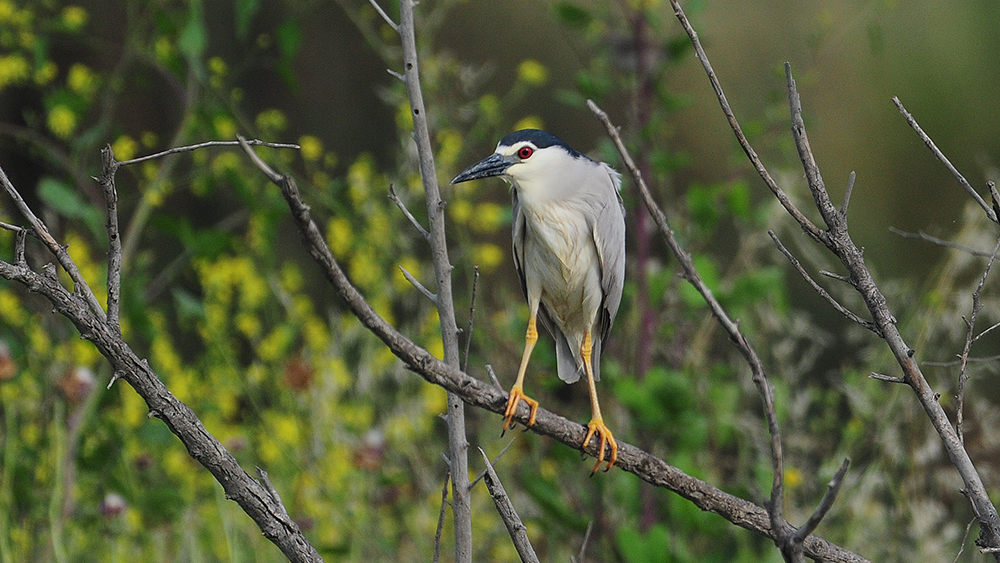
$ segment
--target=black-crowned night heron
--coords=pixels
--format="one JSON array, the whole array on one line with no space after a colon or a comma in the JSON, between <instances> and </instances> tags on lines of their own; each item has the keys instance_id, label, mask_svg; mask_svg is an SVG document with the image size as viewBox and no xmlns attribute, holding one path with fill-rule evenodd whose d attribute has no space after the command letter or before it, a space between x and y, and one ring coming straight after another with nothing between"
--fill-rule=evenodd
<instances>
[{"instance_id":1,"label":"black-crowned night heron","mask_svg":"<svg viewBox=\"0 0 1000 563\"><path fill-rule=\"evenodd\" d=\"M498 175L512 185L513 215L513 250L515 265L530 310L525 347L516 380L510 392L505 413L504 430L511 428L520 399L530 406L529 427L534 422L539 403L523 393L523 381L530 356L538 338L536 319L555 338L559 378L573 384L585 373L589 385L592 413L584 445L595 435L599 441L598 460L594 467L595 472L604 460L605 445L609 448L606 472L617 460L618 445L602 419L595 383L599 379L602 345L608 336L621 301L625 269L625 212L619 192L621 176L605 163L597 162L581 154L553 135L537 129L526 129L509 134L501 139L494 154L461 172L451 183L456 183Z\"/></svg>"}]
</instances>

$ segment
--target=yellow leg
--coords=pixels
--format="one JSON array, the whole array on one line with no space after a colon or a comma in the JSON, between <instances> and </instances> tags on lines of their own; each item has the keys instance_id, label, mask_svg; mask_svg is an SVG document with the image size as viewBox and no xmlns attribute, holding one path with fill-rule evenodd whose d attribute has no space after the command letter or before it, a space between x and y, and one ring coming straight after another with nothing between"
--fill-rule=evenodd
<instances>
[{"instance_id":1,"label":"yellow leg","mask_svg":"<svg viewBox=\"0 0 1000 563\"><path fill-rule=\"evenodd\" d=\"M582 444L586 446L589 442L590 438L596 434L599 441L598 460L592 470L592 474L598 470L604 458L605 445L609 446L610 452L605 472L609 470L617 460L618 446L611 432L604 423L600 410L592 368L592 337L589 330L585 336L580 350L584 361L585 370L589 386L590 397L592 406L592 418L588 425L588 431Z\"/></svg>"},{"instance_id":2,"label":"yellow leg","mask_svg":"<svg viewBox=\"0 0 1000 563\"><path fill-rule=\"evenodd\" d=\"M526 335L526 344L515 383L510 392L506 409L505 408L503 430L508 430L514 425L513 418L516 412L520 400L524 400L530 408L530 413L527 425L530 426L534 424L538 406L538 402L525 395L523 391L523 381L530 356L538 339L538 334L536 326L536 315L532 314L529 319Z\"/></svg>"}]
</instances>

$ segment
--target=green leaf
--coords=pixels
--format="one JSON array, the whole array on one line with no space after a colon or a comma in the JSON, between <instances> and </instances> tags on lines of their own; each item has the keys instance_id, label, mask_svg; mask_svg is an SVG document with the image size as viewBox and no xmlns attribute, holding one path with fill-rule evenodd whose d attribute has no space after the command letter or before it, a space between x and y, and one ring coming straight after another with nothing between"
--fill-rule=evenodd
<instances>
[{"instance_id":1,"label":"green leaf","mask_svg":"<svg viewBox=\"0 0 1000 563\"><path fill-rule=\"evenodd\" d=\"M96 236L100 236L104 231L104 218L102 213L81 198L79 194L68 185L52 177L43 177L38 184L37 193L39 198L50 208L60 215L69 219L81 221Z\"/></svg>"}]
</instances>

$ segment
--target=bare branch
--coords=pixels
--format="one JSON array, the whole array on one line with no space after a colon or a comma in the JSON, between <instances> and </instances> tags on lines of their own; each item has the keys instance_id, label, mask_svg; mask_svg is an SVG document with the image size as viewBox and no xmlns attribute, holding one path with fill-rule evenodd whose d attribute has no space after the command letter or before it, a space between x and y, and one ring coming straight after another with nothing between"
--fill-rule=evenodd
<instances>
[{"instance_id":1,"label":"bare branch","mask_svg":"<svg viewBox=\"0 0 1000 563\"><path fill-rule=\"evenodd\" d=\"M831 508L837 497L847 471L850 465L850 458L846 458L842 464L828 484L828 488L816 509L804 525L797 529L795 533L796 541L800 541L813 532Z\"/></svg>"},{"instance_id":2,"label":"bare branch","mask_svg":"<svg viewBox=\"0 0 1000 563\"><path fill-rule=\"evenodd\" d=\"M780 241L777 236L773 231L769 230L768 233L777 246L780 252L782 252L807 283L825 300L836 310L849 319L881 336L879 330L872 322L862 318L837 302L825 289L812 279L803 267L798 259L794 257Z\"/></svg>"},{"instance_id":3,"label":"bare branch","mask_svg":"<svg viewBox=\"0 0 1000 563\"><path fill-rule=\"evenodd\" d=\"M400 264L399 268L405 277L414 287L434 304L438 304L438 297L420 282L408 271Z\"/></svg>"},{"instance_id":4,"label":"bare branch","mask_svg":"<svg viewBox=\"0 0 1000 563\"><path fill-rule=\"evenodd\" d=\"M466 338L464 354L464 359L461 367L462 371L467 371L467 369L474 326L475 312L478 284L480 276L478 266L475 266L472 288L468 321L468 327L466 331Z\"/></svg>"},{"instance_id":5,"label":"bare branch","mask_svg":"<svg viewBox=\"0 0 1000 563\"><path fill-rule=\"evenodd\" d=\"M449 506L448 495L448 487L450 480L450 461L448 464L449 468L446 472L441 494L441 506L439 514L435 537L433 562L438 563L440 556L441 539L445 520L447 506Z\"/></svg>"},{"instance_id":6,"label":"bare branch","mask_svg":"<svg viewBox=\"0 0 1000 563\"><path fill-rule=\"evenodd\" d=\"M856 179L856 172L851 170L844 196L840 209L840 213L846 222L850 200Z\"/></svg>"},{"instance_id":7,"label":"bare branch","mask_svg":"<svg viewBox=\"0 0 1000 563\"><path fill-rule=\"evenodd\" d=\"M869 373L869 378L892 383L899 383L906 384L907 382L904 377L895 376L891 376L875 372Z\"/></svg>"},{"instance_id":8,"label":"bare branch","mask_svg":"<svg viewBox=\"0 0 1000 563\"><path fill-rule=\"evenodd\" d=\"M938 238L920 231L913 233L903 231L894 227L889 227L890 232L906 238L923 240L937 245L954 248L965 252L975 256L987 257L992 256L990 252L977 249L968 246Z\"/></svg>"},{"instance_id":9,"label":"bare branch","mask_svg":"<svg viewBox=\"0 0 1000 563\"><path fill-rule=\"evenodd\" d=\"M284 507L278 505L267 490L242 469L234 458L216 438L209 433L191 409L172 394L145 360L139 358L122 338L121 333L113 330L104 318L99 318L79 292L70 292L49 275L33 271L25 265L16 265L0 260L0 277L23 284L30 291L44 296L53 306L54 310L69 319L79 331L82 337L92 342L111 364L115 375L127 381L144 400L149 408L149 415L162 419L168 427L184 444L190 455L207 469L224 488L227 498L236 501L259 527L265 537L279 547L289 560L299 562L315 562L322 561L318 553L307 541L296 523L288 517Z\"/></svg>"},{"instance_id":10,"label":"bare branch","mask_svg":"<svg viewBox=\"0 0 1000 563\"><path fill-rule=\"evenodd\" d=\"M234 141L209 141L180 147L176 147L152 154L124 161L118 162L118 166L126 166L164 157L173 154L189 152L203 148L210 147L228 146L232 147L239 146L245 143L252 146L260 146L279 149L291 149L298 150L302 147L296 144L278 143L265 142L255 139L242 139Z\"/></svg>"},{"instance_id":11,"label":"bare branch","mask_svg":"<svg viewBox=\"0 0 1000 563\"><path fill-rule=\"evenodd\" d=\"M504 489L485 452L479 448L485 464L486 472L485 482L499 513L507 528L517 552L522 562L527 563L538 563L539 560L533 549L527 536L526 529Z\"/></svg>"},{"instance_id":12,"label":"bare branch","mask_svg":"<svg viewBox=\"0 0 1000 563\"><path fill-rule=\"evenodd\" d=\"M430 240L430 234L410 212L403 202L398 196L392 183L390 183L389 190L389 199L394 202L404 215L423 237L426 240Z\"/></svg>"},{"instance_id":13,"label":"bare branch","mask_svg":"<svg viewBox=\"0 0 1000 563\"><path fill-rule=\"evenodd\" d=\"M115 175L119 165L114 156L113 150L109 144L102 151L102 174L98 181L103 189L107 213L106 228L108 237L107 306L108 323L114 331L121 333L120 318L120 306L122 251L118 218L117 203L118 197L115 182Z\"/></svg>"},{"instance_id":14,"label":"bare branch","mask_svg":"<svg viewBox=\"0 0 1000 563\"><path fill-rule=\"evenodd\" d=\"M995 223L1000 222L995 211L989 206L965 178L936 145L930 137L924 132L910 112L908 112L897 96L893 96L892 100L907 122L933 154L952 174L969 194L983 209L989 219Z\"/></svg>"},{"instance_id":15,"label":"bare branch","mask_svg":"<svg viewBox=\"0 0 1000 563\"><path fill-rule=\"evenodd\" d=\"M971 348L978 336L974 336L974 329L977 316L982 308L981 295L990 272L1000 250L1000 239L996 245L973 294L972 308L969 317L966 321L967 329L964 347L960 357L960 366L957 393L956 417L955 428L959 439L964 445L964 413L965 391L970 375L967 369L968 361ZM991 330L993 326L986 330Z\"/></svg>"},{"instance_id":16,"label":"bare branch","mask_svg":"<svg viewBox=\"0 0 1000 563\"><path fill-rule=\"evenodd\" d=\"M853 285L862 297L885 341L903 372L903 381L911 387L940 438L952 462L963 480L965 493L981 525L979 546L1000 546L1000 518L968 453L939 401L940 394L933 391L914 359L914 350L906 344L896 325L896 320L890 311L886 300L864 262L863 253L852 240L846 226L832 210L828 195L814 167L815 161L807 142L804 126L801 122L801 109L795 83L791 76L790 66L786 63L789 103L793 121L793 133L817 206L830 228L827 246L840 260L848 272Z\"/></svg>"},{"instance_id":17,"label":"bare branch","mask_svg":"<svg viewBox=\"0 0 1000 563\"><path fill-rule=\"evenodd\" d=\"M390 27L398 33L400 32L400 26L394 22L375 0L369 0L369 3L374 7L377 12Z\"/></svg>"}]
</instances>

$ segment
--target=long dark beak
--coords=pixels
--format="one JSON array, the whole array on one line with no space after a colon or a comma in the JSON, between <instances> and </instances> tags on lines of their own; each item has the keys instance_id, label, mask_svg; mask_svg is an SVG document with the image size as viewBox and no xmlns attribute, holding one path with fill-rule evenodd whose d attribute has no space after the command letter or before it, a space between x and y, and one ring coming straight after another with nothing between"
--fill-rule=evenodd
<instances>
[{"instance_id":1,"label":"long dark beak","mask_svg":"<svg viewBox=\"0 0 1000 563\"><path fill-rule=\"evenodd\" d=\"M469 167L456 176L450 183L455 184L471 180L502 175L513 163L511 158L495 153L493 155Z\"/></svg>"}]
</instances>

